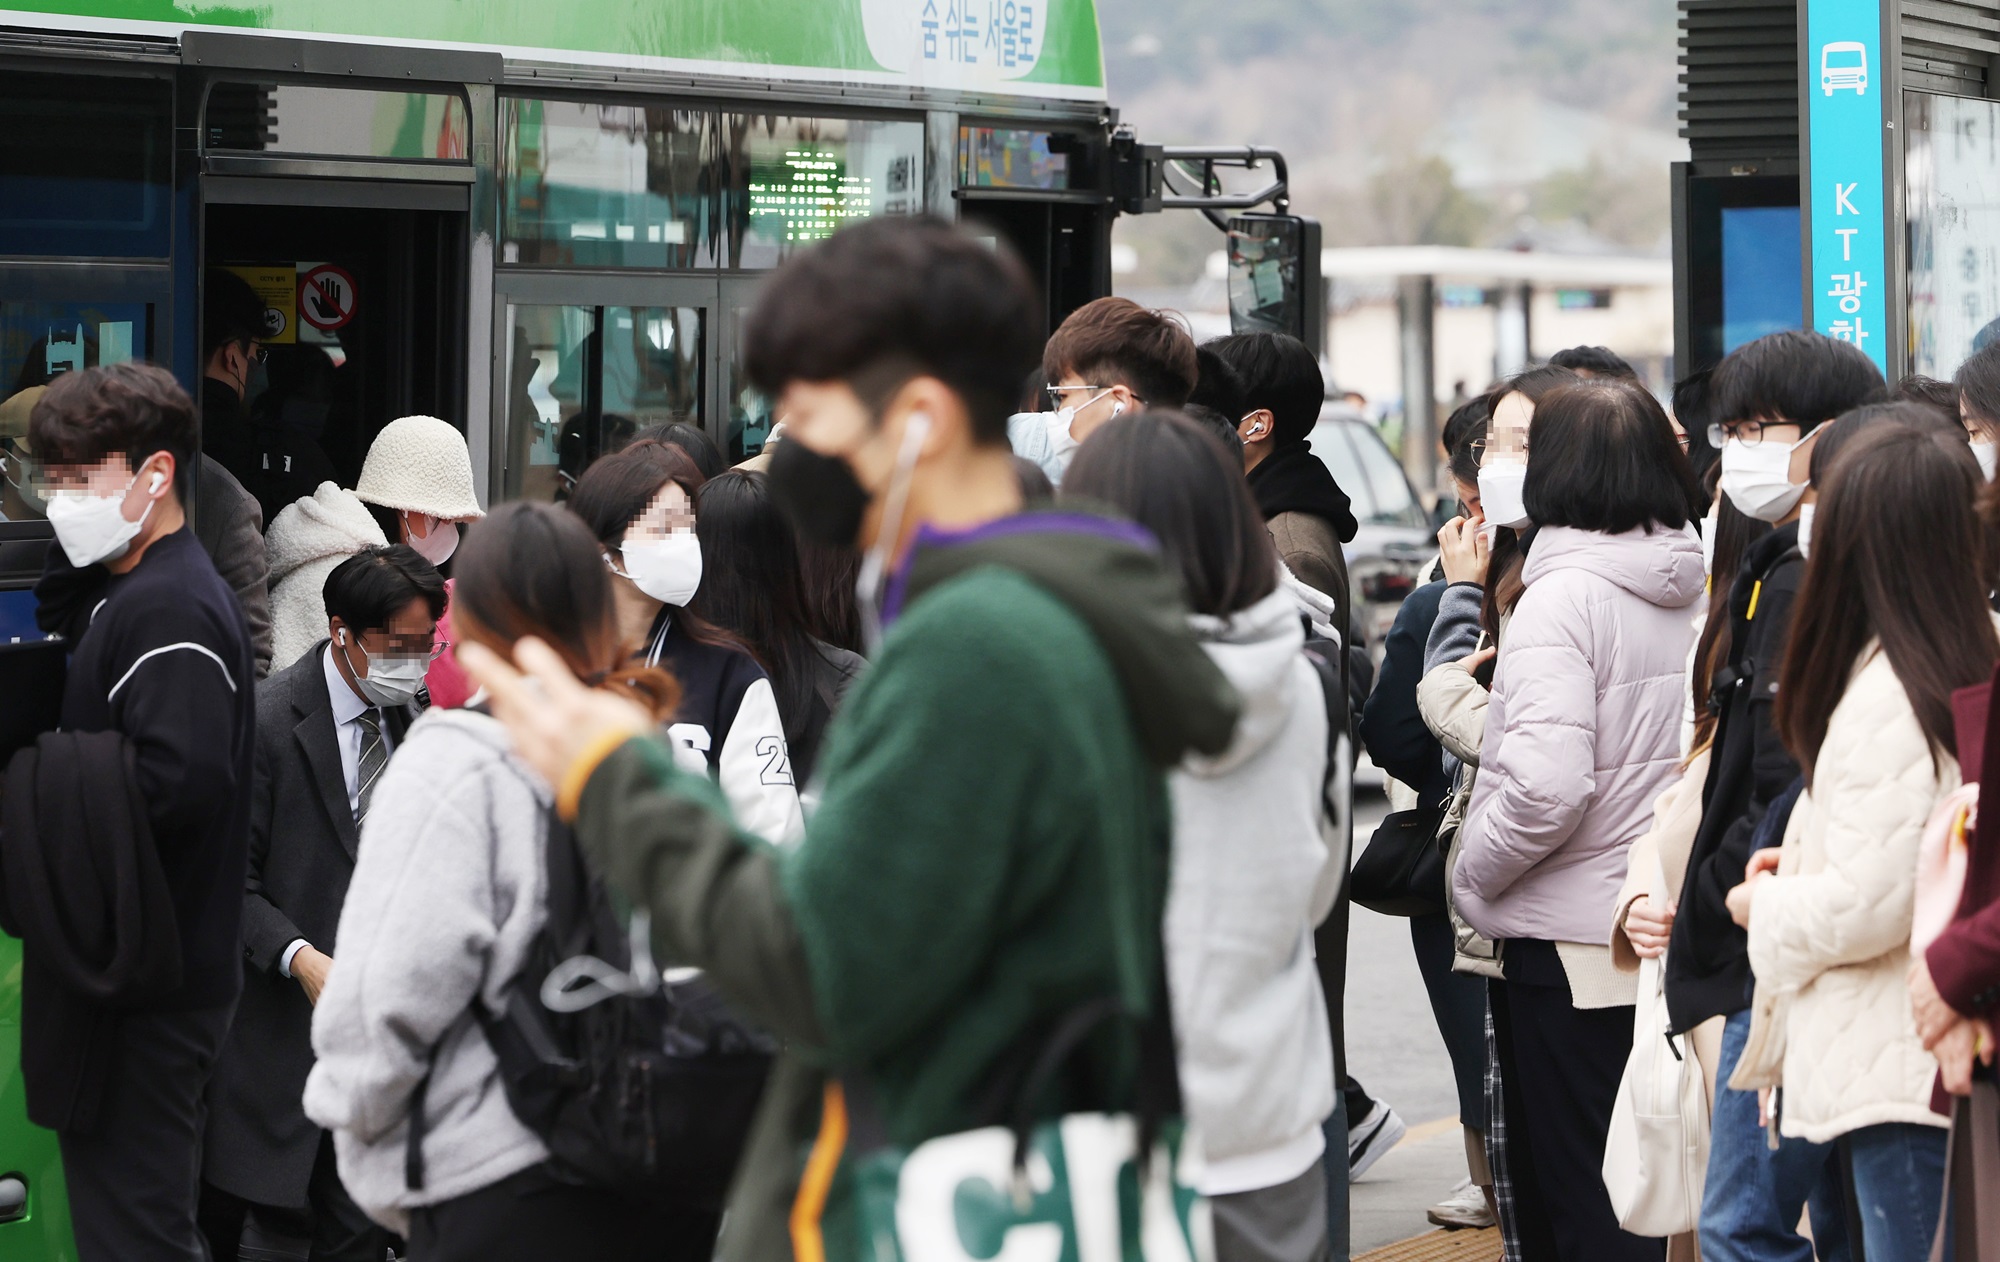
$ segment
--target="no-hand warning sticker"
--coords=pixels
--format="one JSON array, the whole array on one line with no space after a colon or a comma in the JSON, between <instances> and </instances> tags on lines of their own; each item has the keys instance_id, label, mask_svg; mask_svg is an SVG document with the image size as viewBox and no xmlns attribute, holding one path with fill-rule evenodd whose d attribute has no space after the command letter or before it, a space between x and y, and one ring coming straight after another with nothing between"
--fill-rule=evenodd
<instances>
[{"instance_id":1,"label":"no-hand warning sticker","mask_svg":"<svg viewBox=\"0 0 2000 1262\"><path fill-rule=\"evenodd\" d=\"M298 308L301 318L316 329L327 332L341 328L351 321L357 308L358 290L352 274L333 264L320 264L301 275Z\"/></svg>"}]
</instances>

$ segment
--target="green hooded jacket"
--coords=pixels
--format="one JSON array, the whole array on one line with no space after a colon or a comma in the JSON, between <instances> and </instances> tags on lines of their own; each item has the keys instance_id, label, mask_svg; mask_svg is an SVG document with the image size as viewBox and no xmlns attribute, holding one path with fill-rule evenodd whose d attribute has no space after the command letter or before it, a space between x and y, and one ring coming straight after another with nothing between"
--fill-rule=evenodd
<instances>
[{"instance_id":1,"label":"green hooded jacket","mask_svg":"<svg viewBox=\"0 0 2000 1262\"><path fill-rule=\"evenodd\" d=\"M701 966L742 1014L787 1040L733 1189L724 1257L772 1262L791 1256L788 1215L818 1118L824 1074L864 1090L880 1140L904 1146L985 1123L995 1065L1081 1003L1113 994L1141 1014L1162 997L1160 951L1170 832L1164 772L1191 752L1220 753L1232 735L1240 700L1190 634L1178 586L1137 527L1084 513L1025 513L951 536L925 532L887 595L890 628L877 659L852 689L822 751L820 803L801 842L782 851L734 829L715 785L677 770L666 747L648 738L628 741L592 770L579 799L576 835L618 893L649 909L661 962ZM1095 1097L1052 1101L1057 1109L1128 1107L1135 1038L1115 1031ZM828 1229L843 1216L836 1182Z\"/></svg>"}]
</instances>

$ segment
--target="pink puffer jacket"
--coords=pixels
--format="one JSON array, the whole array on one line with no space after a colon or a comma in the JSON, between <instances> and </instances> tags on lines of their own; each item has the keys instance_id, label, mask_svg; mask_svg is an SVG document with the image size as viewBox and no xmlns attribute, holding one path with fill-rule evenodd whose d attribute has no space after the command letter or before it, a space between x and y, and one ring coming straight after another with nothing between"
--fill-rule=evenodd
<instances>
[{"instance_id":1,"label":"pink puffer jacket","mask_svg":"<svg viewBox=\"0 0 2000 1262\"><path fill-rule=\"evenodd\" d=\"M1650 825L1655 800L1678 776L1679 732L1695 602L1703 591L1702 548L1686 530L1643 529L1615 535L1552 526L1537 533L1523 572L1526 589L1517 604L1496 664L1477 780L1462 831L1452 891L1462 918L1484 936L1605 944L1613 908L1627 870L1626 850Z\"/></svg>"}]
</instances>

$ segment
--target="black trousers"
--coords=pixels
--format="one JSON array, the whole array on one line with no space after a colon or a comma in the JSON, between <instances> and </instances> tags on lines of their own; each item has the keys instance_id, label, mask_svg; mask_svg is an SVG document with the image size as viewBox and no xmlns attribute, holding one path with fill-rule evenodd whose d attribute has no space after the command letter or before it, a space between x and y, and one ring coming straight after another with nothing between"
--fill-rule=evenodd
<instances>
[{"instance_id":1,"label":"black trousers","mask_svg":"<svg viewBox=\"0 0 2000 1262\"><path fill-rule=\"evenodd\" d=\"M1631 1045L1632 1008L1575 1009L1558 964L1554 985L1515 979L1518 942L1508 943L1508 980L1495 987L1496 1027L1508 1100L1508 1154L1521 1153L1532 1175L1515 1183L1527 1214L1545 1221L1559 1262L1657 1262L1664 1257L1664 1241L1633 1236L1619 1228L1603 1184L1602 1166L1610 1117Z\"/></svg>"},{"instance_id":2,"label":"black trousers","mask_svg":"<svg viewBox=\"0 0 2000 1262\"><path fill-rule=\"evenodd\" d=\"M76 1245L81 1262L204 1262L208 1255L196 1223L205 1087L229 1026L234 1004L206 1010L122 1013L114 1038L113 1073L97 1123L88 1133L58 1132Z\"/></svg>"},{"instance_id":3,"label":"black trousers","mask_svg":"<svg viewBox=\"0 0 2000 1262\"><path fill-rule=\"evenodd\" d=\"M387 1250L401 1246L397 1237L368 1218L352 1200L339 1180L332 1136L323 1131L307 1189L307 1206L302 1209L258 1205L206 1183L202 1190L201 1224L214 1262L383 1262Z\"/></svg>"},{"instance_id":4,"label":"black trousers","mask_svg":"<svg viewBox=\"0 0 2000 1262\"><path fill-rule=\"evenodd\" d=\"M609 1192L559 1182L537 1166L462 1197L411 1212L408 1262L549 1262L553 1259L588 1259L595 1262L710 1262L720 1224L720 1212L642 1208Z\"/></svg>"}]
</instances>

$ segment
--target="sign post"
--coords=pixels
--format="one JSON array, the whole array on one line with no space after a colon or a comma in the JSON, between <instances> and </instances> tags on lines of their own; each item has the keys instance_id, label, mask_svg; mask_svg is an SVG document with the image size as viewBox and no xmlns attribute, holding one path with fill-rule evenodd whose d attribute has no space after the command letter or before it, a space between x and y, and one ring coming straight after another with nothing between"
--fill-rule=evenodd
<instances>
[{"instance_id":1,"label":"sign post","mask_svg":"<svg viewBox=\"0 0 2000 1262\"><path fill-rule=\"evenodd\" d=\"M1887 183L1890 131L1895 116L1891 96L1897 77L1884 60L1882 0L1806 0L1802 13L1804 123L1808 134L1801 204L1808 219L1805 305L1815 330L1858 346L1887 374L1891 369L1892 324L1888 299L1896 288L1889 273L1888 211L1892 201Z\"/></svg>"}]
</instances>

